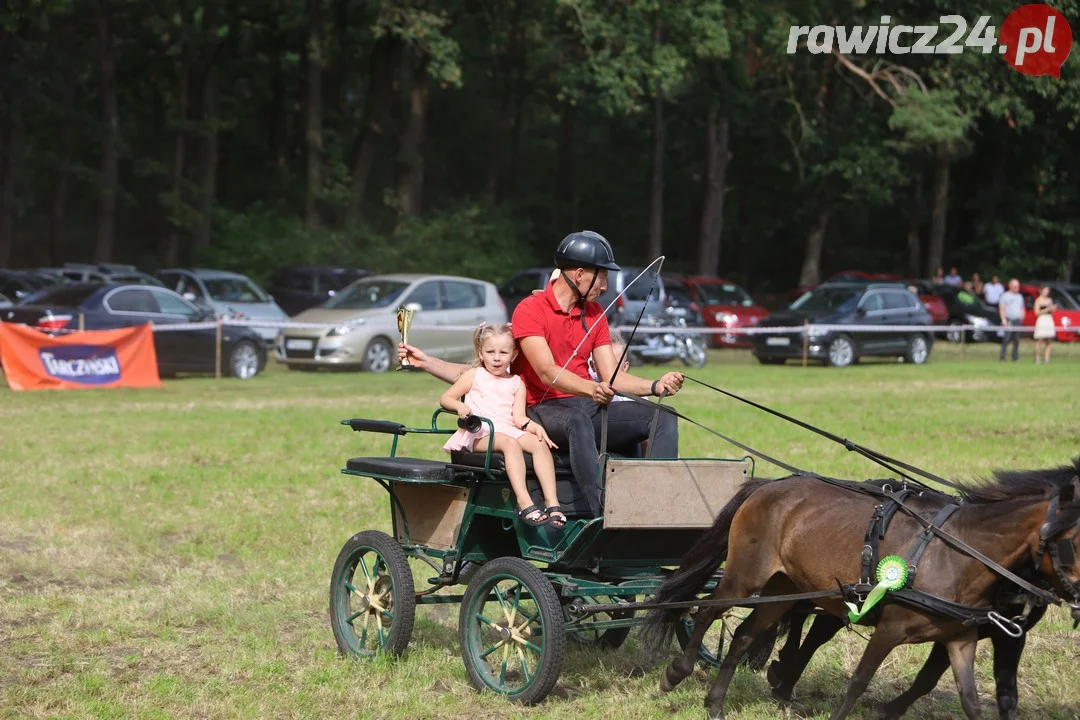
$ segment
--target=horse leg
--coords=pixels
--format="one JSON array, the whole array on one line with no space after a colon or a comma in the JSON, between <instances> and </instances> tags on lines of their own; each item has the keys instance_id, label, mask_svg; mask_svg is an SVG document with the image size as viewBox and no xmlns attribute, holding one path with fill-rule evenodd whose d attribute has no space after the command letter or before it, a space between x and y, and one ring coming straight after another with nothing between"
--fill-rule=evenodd
<instances>
[{"instance_id":1,"label":"horse leg","mask_svg":"<svg viewBox=\"0 0 1080 720\"><path fill-rule=\"evenodd\" d=\"M829 615L818 615L811 626L806 638L782 673L778 673L781 679L780 683L773 688L772 695L783 702L791 702L793 689L816 651L843 628L843 620Z\"/></svg>"},{"instance_id":2,"label":"horse leg","mask_svg":"<svg viewBox=\"0 0 1080 720\"><path fill-rule=\"evenodd\" d=\"M725 609L714 607L706 607L698 612L694 618L694 630L681 654L677 655L671 662L662 677L660 687L663 692L670 692L683 680L692 673L698 657L698 653L706 633L711 626Z\"/></svg>"},{"instance_id":3,"label":"horse leg","mask_svg":"<svg viewBox=\"0 0 1080 720\"><path fill-rule=\"evenodd\" d=\"M994 671L998 711L1001 720L1016 720L1018 701L1017 677L1020 658L1026 643L1026 633L1017 638L1013 638L995 629L991 633L994 655Z\"/></svg>"},{"instance_id":4,"label":"horse leg","mask_svg":"<svg viewBox=\"0 0 1080 720\"><path fill-rule=\"evenodd\" d=\"M970 720L977 720L981 718L981 714L974 672L974 664L977 641L977 634L975 630L970 631L946 644L963 709Z\"/></svg>"},{"instance_id":5,"label":"horse leg","mask_svg":"<svg viewBox=\"0 0 1080 720\"><path fill-rule=\"evenodd\" d=\"M875 672L894 647L902 640L902 634L897 630L879 624L869 641L850 681L842 704L831 716L830 720L841 720L848 715L859 698L864 692Z\"/></svg>"},{"instance_id":6,"label":"horse leg","mask_svg":"<svg viewBox=\"0 0 1080 720\"><path fill-rule=\"evenodd\" d=\"M705 701L706 708L712 720L724 720L723 705L729 685L743 654L753 645L754 641L760 633L772 627L795 603L779 603L757 606L748 618L739 625L735 632Z\"/></svg>"},{"instance_id":7,"label":"horse leg","mask_svg":"<svg viewBox=\"0 0 1080 720\"><path fill-rule=\"evenodd\" d=\"M802 638L802 630L808 615L797 607L787 614L788 624L788 632L786 641L778 653L777 660L772 661L767 672L767 679L771 686L777 687L784 683L790 664L794 662L798 655L799 646Z\"/></svg>"},{"instance_id":8,"label":"horse leg","mask_svg":"<svg viewBox=\"0 0 1080 720\"><path fill-rule=\"evenodd\" d=\"M950 664L948 652L945 646L940 643L934 643L932 650L924 665L920 670L910 688L899 696L883 706L883 717L888 719L899 718L906 712L915 701L932 691Z\"/></svg>"}]
</instances>

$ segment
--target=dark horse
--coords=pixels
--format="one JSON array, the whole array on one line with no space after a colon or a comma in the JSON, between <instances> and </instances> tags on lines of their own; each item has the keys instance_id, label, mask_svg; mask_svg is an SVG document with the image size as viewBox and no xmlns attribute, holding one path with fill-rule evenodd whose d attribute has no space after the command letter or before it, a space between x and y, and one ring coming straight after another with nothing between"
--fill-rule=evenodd
<instances>
[{"instance_id":1,"label":"dark horse","mask_svg":"<svg viewBox=\"0 0 1080 720\"><path fill-rule=\"evenodd\" d=\"M1020 659L1026 644L1026 632L1044 616L1047 606L1041 602L1028 604L1032 596L1022 594L1016 586L1007 580L999 582L998 604L1001 614L1008 618L1024 618L1023 632L1018 636L1006 632L993 623L979 625L979 639L990 638L993 645L995 688L1000 720L1016 720L1018 704L1017 678ZM844 620L830 615L817 615L806 638L802 640L802 630L813 606L798 606L787 614L780 625L787 627L787 639L768 671L768 679L773 688L773 696L784 702L791 702L794 688L815 652L845 626ZM932 691L950 664L947 649L943 643L937 642L909 689L883 706L883 717L887 719L899 718L920 698ZM927 489L921 492L924 497L935 498L943 505L957 502L953 497ZM866 481L879 488L897 485L895 480ZM1034 572L1018 573L1030 581Z\"/></svg>"},{"instance_id":2,"label":"dark horse","mask_svg":"<svg viewBox=\"0 0 1080 720\"><path fill-rule=\"evenodd\" d=\"M726 559L723 576L712 596L721 599L827 591L837 588L838 578L853 582L860 574L860 560L866 524L879 498L815 478L796 475L774 481L748 481L719 514L713 526L688 552L680 569L663 583L652 600L659 604L693 599ZM948 519L948 532L1011 571L1031 565L1069 598L1077 597L1077 568L1052 565L1049 557L1037 556L1041 538L1054 542L1063 539L1074 554L1080 520L1080 458L1073 465L1042 471L998 473L992 485L964 487L962 506ZM970 718L981 717L973 668L978 629L957 619L887 601L881 605L874 632L850 681L843 704L831 715L834 720L847 716L885 656L897 645L932 641L944 643L966 715ZM941 540L932 541L920 561L915 588L968 607L989 607L1000 578L984 564ZM740 658L761 632L770 628L796 605L791 600L759 605L735 632L705 703L712 717L722 719L724 698ZM664 674L660 688L670 690L692 672L703 635L723 610L705 606L695 617L695 633ZM881 555L907 555L924 527L905 511L895 516L890 532L880 543ZM648 617L652 638L668 637L681 612L677 610L656 609ZM848 609L839 595L814 600L827 613L843 619ZM924 518L940 507L940 499L915 497L905 504ZM1080 604L1073 615L1080 618Z\"/></svg>"}]
</instances>

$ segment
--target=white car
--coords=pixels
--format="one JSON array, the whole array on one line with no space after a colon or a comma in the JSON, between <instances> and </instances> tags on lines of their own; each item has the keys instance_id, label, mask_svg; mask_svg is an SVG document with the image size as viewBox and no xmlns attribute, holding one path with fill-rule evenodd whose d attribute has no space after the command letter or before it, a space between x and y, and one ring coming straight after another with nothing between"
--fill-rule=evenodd
<instances>
[{"instance_id":1,"label":"white car","mask_svg":"<svg viewBox=\"0 0 1080 720\"><path fill-rule=\"evenodd\" d=\"M168 269L160 271L157 276L168 288L176 291L189 301L214 312L218 317L275 322L286 321L288 317L275 301L248 277L239 273L217 270L196 268L192 269ZM273 326L257 327L253 329L262 337L265 344L270 345L277 336L279 328Z\"/></svg>"},{"instance_id":2,"label":"white car","mask_svg":"<svg viewBox=\"0 0 1080 720\"><path fill-rule=\"evenodd\" d=\"M508 321L505 305L493 283L463 277L413 274L370 275L351 283L322 305L305 311L291 319L295 322L327 324L320 328L284 328L274 343L274 356L292 369L327 367L357 368L381 374L397 366L397 345L400 339L395 311L402 306L416 311L408 341L433 356L454 361L468 361L475 357L471 330L482 322L501 323Z\"/></svg>"}]
</instances>

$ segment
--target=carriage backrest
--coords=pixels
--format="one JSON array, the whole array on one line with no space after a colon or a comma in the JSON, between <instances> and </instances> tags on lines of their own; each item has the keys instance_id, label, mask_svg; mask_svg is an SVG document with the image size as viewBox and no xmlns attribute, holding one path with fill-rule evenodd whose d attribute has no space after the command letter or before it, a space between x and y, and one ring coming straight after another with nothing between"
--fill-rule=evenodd
<instances>
[{"instance_id":1,"label":"carriage backrest","mask_svg":"<svg viewBox=\"0 0 1080 720\"><path fill-rule=\"evenodd\" d=\"M752 462L748 457L741 460L707 459L686 459L664 460L609 458L606 466L604 528L710 528L716 516L752 474Z\"/></svg>"}]
</instances>

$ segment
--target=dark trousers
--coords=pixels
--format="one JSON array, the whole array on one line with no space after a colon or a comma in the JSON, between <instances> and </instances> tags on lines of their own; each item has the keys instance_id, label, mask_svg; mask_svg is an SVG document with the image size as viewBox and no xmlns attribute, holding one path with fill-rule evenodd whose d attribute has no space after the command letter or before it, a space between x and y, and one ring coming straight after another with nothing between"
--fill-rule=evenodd
<instances>
[{"instance_id":1,"label":"dark trousers","mask_svg":"<svg viewBox=\"0 0 1080 720\"><path fill-rule=\"evenodd\" d=\"M599 457L598 446L601 435L601 407L589 398L574 397L549 400L529 408L527 414L542 425L558 448L555 452L568 453L575 480L583 491L594 516L599 517L602 509L601 500L602 478L597 478ZM655 410L635 402L613 402L608 405L608 449L630 453L636 444L648 439ZM661 411L653 443L649 449L650 456L664 458L678 458L678 433L677 418Z\"/></svg>"},{"instance_id":2,"label":"dark trousers","mask_svg":"<svg viewBox=\"0 0 1080 720\"><path fill-rule=\"evenodd\" d=\"M1000 360L1004 361L1006 357L1007 347L1011 343L1013 347L1012 352L1012 361L1018 361L1020 332L1007 330L1003 332L1000 355ZM1023 320L1014 320L1010 319L1003 323L1009 327L1020 327Z\"/></svg>"}]
</instances>

